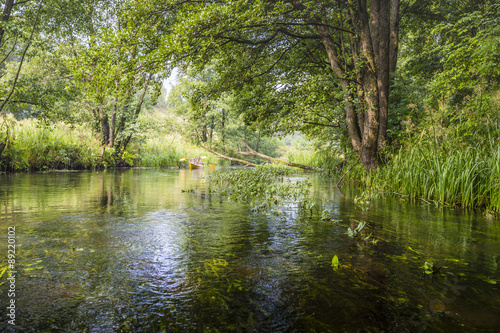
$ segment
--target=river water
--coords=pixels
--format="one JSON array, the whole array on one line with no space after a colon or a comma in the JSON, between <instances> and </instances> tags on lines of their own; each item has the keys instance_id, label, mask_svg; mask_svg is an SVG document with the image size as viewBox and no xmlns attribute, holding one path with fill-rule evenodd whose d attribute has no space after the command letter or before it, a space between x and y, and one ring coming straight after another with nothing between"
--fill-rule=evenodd
<instances>
[{"instance_id":1,"label":"river water","mask_svg":"<svg viewBox=\"0 0 500 333\"><path fill-rule=\"evenodd\" d=\"M278 213L254 212L247 204L231 202L210 190L204 178L211 170L192 170L127 169L113 171L0 175L0 274L0 332L416 332L500 332L500 222L473 212L404 202L396 198L380 198L367 204L356 204L353 199L357 192L346 188L341 193L329 180L316 175L300 175L312 182L310 201L316 203L312 210L302 210L292 203L281 206ZM8 232L15 227L14 297L9 296L12 280L8 280ZM360 237L349 238L346 230L357 226L360 221L366 222ZM433 259L433 274L425 274L423 265ZM15 302L14 323L8 309L13 298ZM332 268L332 258L337 255L340 267Z\"/></svg>"}]
</instances>

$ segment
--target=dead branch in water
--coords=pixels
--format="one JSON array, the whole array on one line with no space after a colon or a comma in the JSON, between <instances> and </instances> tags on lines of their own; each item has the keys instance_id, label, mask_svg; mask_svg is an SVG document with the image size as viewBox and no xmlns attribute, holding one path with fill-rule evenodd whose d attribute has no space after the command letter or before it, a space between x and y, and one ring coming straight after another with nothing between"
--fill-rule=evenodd
<instances>
[{"instance_id":1,"label":"dead branch in water","mask_svg":"<svg viewBox=\"0 0 500 333\"><path fill-rule=\"evenodd\" d=\"M203 146L201 146L202 148L211 153L221 158L229 160L233 162L235 162L245 164L245 166L250 166L255 167L256 165L256 164L246 161L239 159L226 156L216 152L210 149Z\"/></svg>"},{"instance_id":2,"label":"dead branch in water","mask_svg":"<svg viewBox=\"0 0 500 333\"><path fill-rule=\"evenodd\" d=\"M323 171L321 168L305 165L297 163L289 162L271 157L257 152L252 149L245 141L241 140L245 146L249 149L249 152L241 152L243 151L237 152L237 153L244 156L256 156L270 161L275 163L279 163L292 167L300 168L306 170L319 171Z\"/></svg>"}]
</instances>

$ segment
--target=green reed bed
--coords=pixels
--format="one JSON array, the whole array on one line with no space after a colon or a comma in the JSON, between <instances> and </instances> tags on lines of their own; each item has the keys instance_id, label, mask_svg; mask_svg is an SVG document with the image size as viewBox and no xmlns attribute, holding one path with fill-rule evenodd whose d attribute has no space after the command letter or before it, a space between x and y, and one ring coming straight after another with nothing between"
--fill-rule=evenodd
<instances>
[{"instance_id":1,"label":"green reed bed","mask_svg":"<svg viewBox=\"0 0 500 333\"><path fill-rule=\"evenodd\" d=\"M500 148L493 149L493 144L482 147L439 146L429 143L422 143L405 150L401 149L387 164L367 177L367 186L380 191L394 193L414 199L422 199L429 202L435 202L446 205L454 205L466 208L484 208L500 212L499 194L500 190Z\"/></svg>"}]
</instances>

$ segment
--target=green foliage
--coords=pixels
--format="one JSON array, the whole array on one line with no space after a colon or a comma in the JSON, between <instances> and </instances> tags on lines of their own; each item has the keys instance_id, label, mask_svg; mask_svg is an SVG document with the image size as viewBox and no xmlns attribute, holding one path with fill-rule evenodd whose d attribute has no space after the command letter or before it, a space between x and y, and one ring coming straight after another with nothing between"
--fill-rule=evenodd
<instances>
[{"instance_id":1,"label":"green foliage","mask_svg":"<svg viewBox=\"0 0 500 333\"><path fill-rule=\"evenodd\" d=\"M266 164L252 169L237 170L232 172L222 171L216 171L210 174L207 179L212 191L214 191L233 200L250 204L257 211L271 210L275 206L283 205L287 203L295 203L302 206L307 205L307 196L311 185L308 181L285 182L285 176L290 175L293 171L287 167Z\"/></svg>"},{"instance_id":2,"label":"green foliage","mask_svg":"<svg viewBox=\"0 0 500 333\"><path fill-rule=\"evenodd\" d=\"M356 228L353 229L349 228L347 229L347 233L350 238L361 237L361 232L365 226L366 224L366 222L360 221L359 222Z\"/></svg>"},{"instance_id":3,"label":"green foliage","mask_svg":"<svg viewBox=\"0 0 500 333\"><path fill-rule=\"evenodd\" d=\"M259 152L269 156L276 157L276 152L279 142L276 138L269 137L245 125L237 109L236 97L229 92L216 94L211 91L216 74L209 68L201 72L187 71L170 93L168 98L166 111L175 114L183 119L182 133L186 139L196 144L208 145L215 150L222 151L227 155L234 156L236 152L244 149L242 139Z\"/></svg>"},{"instance_id":4,"label":"green foliage","mask_svg":"<svg viewBox=\"0 0 500 333\"><path fill-rule=\"evenodd\" d=\"M332 263L331 265L335 271L336 270L339 268L339 260L337 255L336 255L332 258Z\"/></svg>"},{"instance_id":5,"label":"green foliage","mask_svg":"<svg viewBox=\"0 0 500 333\"><path fill-rule=\"evenodd\" d=\"M13 122L10 128L10 138L9 143L0 156L0 170L9 171L44 170L51 169L86 169L100 165L99 148L99 142L93 137L89 135L88 131L84 127L76 126L72 128L66 125L60 124L45 124L33 119Z\"/></svg>"},{"instance_id":6,"label":"green foliage","mask_svg":"<svg viewBox=\"0 0 500 333\"><path fill-rule=\"evenodd\" d=\"M431 260L425 262L423 266L420 267L424 269L424 273L427 274L435 274L439 272L441 268L436 265L433 259L429 259Z\"/></svg>"}]
</instances>

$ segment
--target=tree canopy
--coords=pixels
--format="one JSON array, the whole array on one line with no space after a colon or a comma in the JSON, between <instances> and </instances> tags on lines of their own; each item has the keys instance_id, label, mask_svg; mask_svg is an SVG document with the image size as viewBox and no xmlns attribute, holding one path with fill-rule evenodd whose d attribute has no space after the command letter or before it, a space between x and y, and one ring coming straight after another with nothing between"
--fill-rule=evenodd
<instances>
[{"instance_id":1,"label":"tree canopy","mask_svg":"<svg viewBox=\"0 0 500 333\"><path fill-rule=\"evenodd\" d=\"M79 0L70 2L58 0L22 1L6 0L0 30L0 109L25 116L89 123L104 146L114 149L117 157L124 152L135 131L137 117L145 105L153 104L160 93L161 82L176 67L186 76L176 103L190 102L190 107L177 108L188 115L200 143L212 137L223 149L230 119L241 121L259 135L281 135L298 132L332 145L338 145L357 154L368 171L376 168L396 145L400 133L409 127L405 124L420 122L434 110L451 122L461 107L473 108L480 114L489 111L494 103L499 81L498 5L494 1L394 0L181 1L175 0Z\"/></svg>"}]
</instances>

